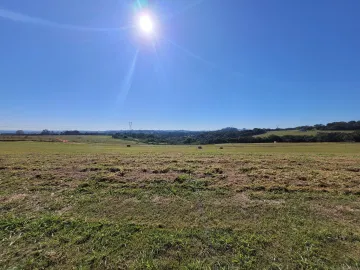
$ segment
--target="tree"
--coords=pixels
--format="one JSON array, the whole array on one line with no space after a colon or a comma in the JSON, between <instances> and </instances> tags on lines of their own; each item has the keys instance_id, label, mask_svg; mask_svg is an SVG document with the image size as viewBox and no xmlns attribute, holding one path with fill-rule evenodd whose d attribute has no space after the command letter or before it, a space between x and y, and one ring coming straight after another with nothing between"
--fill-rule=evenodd
<instances>
[{"instance_id":1,"label":"tree","mask_svg":"<svg viewBox=\"0 0 360 270\"><path fill-rule=\"evenodd\" d=\"M60 134L62 135L81 135L81 131L80 133L78 130L75 130L71 131L65 131Z\"/></svg>"},{"instance_id":2,"label":"tree","mask_svg":"<svg viewBox=\"0 0 360 270\"><path fill-rule=\"evenodd\" d=\"M51 133L49 130L45 129L39 134L42 135L50 135Z\"/></svg>"},{"instance_id":3,"label":"tree","mask_svg":"<svg viewBox=\"0 0 360 270\"><path fill-rule=\"evenodd\" d=\"M355 132L353 134L353 138L355 142L360 142L360 131Z\"/></svg>"},{"instance_id":4,"label":"tree","mask_svg":"<svg viewBox=\"0 0 360 270\"><path fill-rule=\"evenodd\" d=\"M320 130L324 130L325 129L325 125L321 124L318 124L314 125L315 129Z\"/></svg>"},{"instance_id":5,"label":"tree","mask_svg":"<svg viewBox=\"0 0 360 270\"><path fill-rule=\"evenodd\" d=\"M22 130L17 130L16 133L16 135L23 135L26 133Z\"/></svg>"}]
</instances>

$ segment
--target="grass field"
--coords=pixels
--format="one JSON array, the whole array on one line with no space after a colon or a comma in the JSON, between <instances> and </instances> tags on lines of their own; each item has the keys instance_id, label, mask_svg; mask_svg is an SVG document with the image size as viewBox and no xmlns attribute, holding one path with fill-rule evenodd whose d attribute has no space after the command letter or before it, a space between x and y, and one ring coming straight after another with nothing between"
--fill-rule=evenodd
<instances>
[{"instance_id":1,"label":"grass field","mask_svg":"<svg viewBox=\"0 0 360 270\"><path fill-rule=\"evenodd\" d=\"M92 143L115 144L119 144L119 145L128 143L130 144L135 142L126 141L118 139L113 139L112 136L106 135L0 135L0 141L23 141L46 142L58 142L79 143ZM135 144L139 144L136 141Z\"/></svg>"},{"instance_id":2,"label":"grass field","mask_svg":"<svg viewBox=\"0 0 360 270\"><path fill-rule=\"evenodd\" d=\"M0 267L4 269L190 269L360 269L360 144L330 143L304 144L240 144L216 146L204 146L201 151L195 146L152 146L132 144L130 148L126 147L127 141L112 142L110 138L94 142L89 139L71 143L22 141L10 142L0 142L0 203L1 207L0 232Z\"/></svg>"},{"instance_id":3,"label":"grass field","mask_svg":"<svg viewBox=\"0 0 360 270\"><path fill-rule=\"evenodd\" d=\"M288 135L293 135L310 136L314 136L318 133L320 132L329 133L337 132L346 133L351 133L355 131L349 130L336 130L332 131L326 130L312 130L308 131L294 130L279 130L277 131L269 131L263 134L254 136L255 137L263 137L261 138L267 137L271 135L283 136Z\"/></svg>"}]
</instances>

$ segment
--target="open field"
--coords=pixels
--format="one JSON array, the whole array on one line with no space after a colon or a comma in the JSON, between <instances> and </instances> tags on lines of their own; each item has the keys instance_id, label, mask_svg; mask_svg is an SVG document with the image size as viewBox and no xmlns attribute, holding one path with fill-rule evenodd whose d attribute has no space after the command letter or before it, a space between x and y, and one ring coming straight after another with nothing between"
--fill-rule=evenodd
<instances>
[{"instance_id":1,"label":"open field","mask_svg":"<svg viewBox=\"0 0 360 270\"><path fill-rule=\"evenodd\" d=\"M56 269L245 269L360 269L360 144L332 143L300 144L240 144L216 146L204 146L201 151L195 146L157 146L137 145L127 148L128 142L92 142L80 140L79 143L41 142L26 141L14 142L0 142L0 203L1 207L0 232L0 266L4 269L40 269L50 267Z\"/></svg>"},{"instance_id":2,"label":"open field","mask_svg":"<svg viewBox=\"0 0 360 270\"><path fill-rule=\"evenodd\" d=\"M308 131L294 130L279 130L277 131L269 131L263 134L254 136L255 137L267 137L271 135L283 136L287 135L291 135L298 136L296 135L307 136L314 136L318 133L320 132L329 133L337 132L346 133L351 133L355 131L351 130L312 130Z\"/></svg>"},{"instance_id":3,"label":"open field","mask_svg":"<svg viewBox=\"0 0 360 270\"><path fill-rule=\"evenodd\" d=\"M118 139L113 139L112 136L106 135L0 135L0 141L32 141L39 142L37 141L44 142L58 142L65 141L71 143L96 143L117 144L130 144L135 142L131 142Z\"/></svg>"}]
</instances>

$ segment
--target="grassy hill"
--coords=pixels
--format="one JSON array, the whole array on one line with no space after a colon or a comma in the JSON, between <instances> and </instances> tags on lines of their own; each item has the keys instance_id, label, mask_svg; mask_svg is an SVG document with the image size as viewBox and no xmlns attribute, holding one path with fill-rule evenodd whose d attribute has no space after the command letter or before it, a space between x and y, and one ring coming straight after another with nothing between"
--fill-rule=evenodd
<instances>
[{"instance_id":1,"label":"grassy hill","mask_svg":"<svg viewBox=\"0 0 360 270\"><path fill-rule=\"evenodd\" d=\"M313 130L309 131L293 130L278 130L276 131L270 131L266 133L259 135L253 136L256 137L260 137L262 138L267 137L271 135L283 136L287 135L291 135L295 136L300 135L315 136L317 133L321 132L328 133L338 132L347 133L351 133L355 131L351 130Z\"/></svg>"}]
</instances>

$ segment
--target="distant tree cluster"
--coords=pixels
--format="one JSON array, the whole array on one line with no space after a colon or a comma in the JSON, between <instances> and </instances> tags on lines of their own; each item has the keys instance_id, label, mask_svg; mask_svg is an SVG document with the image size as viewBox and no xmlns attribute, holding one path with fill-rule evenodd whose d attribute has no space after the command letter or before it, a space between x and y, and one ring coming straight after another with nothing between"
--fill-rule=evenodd
<instances>
[{"instance_id":1,"label":"distant tree cluster","mask_svg":"<svg viewBox=\"0 0 360 270\"><path fill-rule=\"evenodd\" d=\"M360 121L353 121L345 122L341 121L343 122L335 122L329 123L325 125L319 124L317 124L313 126L301 126L296 128L296 129L305 130L314 130L312 129L321 130L360 130Z\"/></svg>"},{"instance_id":2,"label":"distant tree cluster","mask_svg":"<svg viewBox=\"0 0 360 270\"><path fill-rule=\"evenodd\" d=\"M44 129L39 135L55 135L59 134L53 131L49 131L48 129Z\"/></svg>"},{"instance_id":3,"label":"distant tree cluster","mask_svg":"<svg viewBox=\"0 0 360 270\"><path fill-rule=\"evenodd\" d=\"M150 144L183 144L187 145L204 144L235 143L249 143L284 142L359 142L360 132L360 121L352 121L348 122L333 122L325 125L319 124L311 126L301 126L294 128L278 129L273 129L255 128L251 130L243 129L240 130L233 127L229 127L215 131L195 131L177 130L173 131L161 130L138 130L115 132L117 131L92 132L83 132L76 130L69 130L61 132L52 131L45 129L39 134L31 133L35 135L112 135L113 138L135 140ZM288 135L282 136L272 135L265 137L256 137L254 136L264 134L269 131L278 130L295 130L295 129L303 131L315 130L320 131L315 136L307 135ZM343 131L353 130L354 132L350 133L338 132L324 132L327 131ZM23 135L26 133L22 130L17 130L15 135Z\"/></svg>"},{"instance_id":4,"label":"distant tree cluster","mask_svg":"<svg viewBox=\"0 0 360 270\"><path fill-rule=\"evenodd\" d=\"M239 130L235 128L225 128L220 130L214 131L197 132L175 131L171 131L152 134L142 133L134 133L130 132L124 133L117 133L113 135L113 138L126 139L136 139L146 143L153 144L210 144L227 142L230 140L235 140L241 137L248 136L258 135L266 133L268 131L265 129L260 129L256 128L252 130Z\"/></svg>"},{"instance_id":5,"label":"distant tree cluster","mask_svg":"<svg viewBox=\"0 0 360 270\"><path fill-rule=\"evenodd\" d=\"M251 137L245 142L256 143L277 142L360 142L360 131L356 131L352 133L336 132L320 132L313 136L305 135L286 135L282 136L272 135L262 138L256 137L258 138ZM241 141L244 142L246 141Z\"/></svg>"},{"instance_id":6,"label":"distant tree cluster","mask_svg":"<svg viewBox=\"0 0 360 270\"><path fill-rule=\"evenodd\" d=\"M305 135L287 135L283 136L271 135L267 137L256 137L246 134L231 133L218 131L214 132L204 132L200 134L190 136L180 135L164 134L158 135L148 134L130 134L126 135L122 134L117 134L113 135L113 138L129 139L137 139L143 142L151 144L210 144L233 143L271 143L275 141L278 142L360 142L360 131L356 131L352 133L336 132L320 132L313 136Z\"/></svg>"},{"instance_id":7,"label":"distant tree cluster","mask_svg":"<svg viewBox=\"0 0 360 270\"><path fill-rule=\"evenodd\" d=\"M336 122L325 125L305 126L296 128L305 131L316 129L320 131L315 135L286 135L282 136L272 135L265 137L255 137L255 135L263 134L272 129L267 129L255 128L251 130L239 130L235 128L226 128L215 131L195 132L177 131L161 132L157 133L123 132L114 134L112 138L131 139L135 139L150 144L201 144L241 143L267 143L276 141L277 142L360 142L360 131L359 127L360 121L352 121L348 122ZM352 133L338 132L320 132L329 130L356 130Z\"/></svg>"},{"instance_id":8,"label":"distant tree cluster","mask_svg":"<svg viewBox=\"0 0 360 270\"><path fill-rule=\"evenodd\" d=\"M81 132L77 130L72 130L74 131L66 131L59 133L62 135L81 135L82 133Z\"/></svg>"},{"instance_id":9,"label":"distant tree cluster","mask_svg":"<svg viewBox=\"0 0 360 270\"><path fill-rule=\"evenodd\" d=\"M100 134L97 132L81 132L77 130L68 130L60 132L58 131L50 131L46 129L45 129L40 133L35 135L102 135L107 133Z\"/></svg>"}]
</instances>

